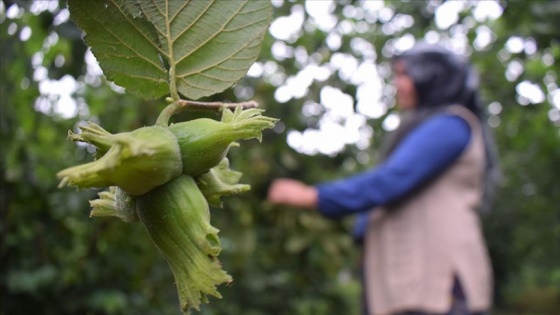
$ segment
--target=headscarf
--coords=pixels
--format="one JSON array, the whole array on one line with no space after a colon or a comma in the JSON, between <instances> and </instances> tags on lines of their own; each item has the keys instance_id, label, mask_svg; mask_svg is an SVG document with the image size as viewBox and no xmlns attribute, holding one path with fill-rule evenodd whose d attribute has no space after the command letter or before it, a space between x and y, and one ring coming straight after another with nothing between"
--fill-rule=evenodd
<instances>
[{"instance_id":1,"label":"headscarf","mask_svg":"<svg viewBox=\"0 0 560 315\"><path fill-rule=\"evenodd\" d=\"M492 131L486 123L486 116L478 93L479 81L477 73L463 56L458 55L438 45L432 45L424 43L418 43L412 48L394 57L393 62L403 62L406 74L413 80L418 98L418 104L414 110L410 110L403 114L399 128L387 137L381 151L381 158L385 160L410 131L429 118L444 111L448 106L455 105L465 106L479 118L482 127L486 156L486 168L484 186L483 210L487 210L495 191L500 175L498 168L498 156Z\"/></svg>"}]
</instances>

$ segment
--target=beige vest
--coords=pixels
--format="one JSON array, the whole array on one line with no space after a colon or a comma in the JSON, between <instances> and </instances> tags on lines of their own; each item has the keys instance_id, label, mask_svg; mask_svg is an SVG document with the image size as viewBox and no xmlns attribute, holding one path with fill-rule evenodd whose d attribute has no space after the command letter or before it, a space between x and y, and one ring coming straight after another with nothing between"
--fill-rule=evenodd
<instances>
[{"instance_id":1,"label":"beige vest","mask_svg":"<svg viewBox=\"0 0 560 315\"><path fill-rule=\"evenodd\" d=\"M468 300L468 306L471 311L489 310L492 299L492 271L477 212L481 199L483 178L485 163L485 149L479 120L467 109L461 106L450 106L449 112L465 119L471 126L471 140L463 153L458 160L424 188L401 204L389 211L379 208L372 212L366 236L365 245L366 295L370 314L392 314L397 312L414 310L437 313L444 313L450 309L452 301L451 294L454 276L458 277Z\"/></svg>"}]
</instances>

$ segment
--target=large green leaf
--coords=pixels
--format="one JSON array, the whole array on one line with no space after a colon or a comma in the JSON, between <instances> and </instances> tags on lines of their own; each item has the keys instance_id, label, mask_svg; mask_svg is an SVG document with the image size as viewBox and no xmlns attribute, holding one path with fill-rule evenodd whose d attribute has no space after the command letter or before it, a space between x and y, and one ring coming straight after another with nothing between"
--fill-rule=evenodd
<instances>
[{"instance_id":1,"label":"large green leaf","mask_svg":"<svg viewBox=\"0 0 560 315\"><path fill-rule=\"evenodd\" d=\"M72 18L85 33L85 41L91 48L105 74L108 79L125 88L130 92L146 98L158 98L168 93L169 89L167 70L160 57L162 51L159 47L157 34L152 24L138 15L132 15L134 2L129 0L113 1L91 1L69 0L68 5Z\"/></svg>"},{"instance_id":2,"label":"large green leaf","mask_svg":"<svg viewBox=\"0 0 560 315\"><path fill-rule=\"evenodd\" d=\"M78 25L87 33L85 40L91 47L107 77L132 92L148 98L154 98L169 94L178 96L177 92L191 99L195 99L221 92L232 85L243 76L258 56L263 37L271 19L272 12L270 1L233 0L229 1L192 0L188 1L168 0L119 0L89 1L69 0L71 15Z\"/></svg>"}]
</instances>

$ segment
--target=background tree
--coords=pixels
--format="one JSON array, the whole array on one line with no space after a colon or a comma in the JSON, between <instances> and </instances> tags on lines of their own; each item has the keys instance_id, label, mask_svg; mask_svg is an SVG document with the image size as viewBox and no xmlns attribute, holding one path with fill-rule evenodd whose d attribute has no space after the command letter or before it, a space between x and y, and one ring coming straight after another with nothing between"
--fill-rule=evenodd
<instances>
[{"instance_id":1,"label":"background tree","mask_svg":"<svg viewBox=\"0 0 560 315\"><path fill-rule=\"evenodd\" d=\"M317 215L273 207L264 201L269 182L275 177L289 176L313 183L350 174L374 165L380 137L399 122L393 110L393 90L389 85L389 57L420 39L447 44L453 49L468 54L481 74L482 92L501 153L503 182L492 211L482 216L496 273L496 314L558 314L560 310L560 194L560 165L560 91L558 84L560 49L560 4L556 1L324 1L274 1L275 19L265 39L260 58L244 79L215 99L236 101L257 100L268 116L282 118L273 131L265 132L262 144L244 142L243 151L232 149L230 156L232 167L245 173L242 181L252 185L252 192L227 200L224 209L212 209L212 223L219 228L224 249L220 257L225 269L235 278L231 287L220 288L224 298L203 306L202 314L359 314L359 286L356 266L357 252L349 235L352 219L339 222L324 220ZM88 199L95 197L96 190L73 191L57 189L56 171L89 160L88 146L76 146L63 136L85 119L100 123L113 133L153 124L163 102L148 102L122 95L122 89L106 81L69 17L65 1L3 1L0 5L1 65L0 99L1 161L2 176L0 204L1 314L177 314L176 294L171 274L164 261L153 249L143 229L111 220L89 219Z\"/></svg>"}]
</instances>

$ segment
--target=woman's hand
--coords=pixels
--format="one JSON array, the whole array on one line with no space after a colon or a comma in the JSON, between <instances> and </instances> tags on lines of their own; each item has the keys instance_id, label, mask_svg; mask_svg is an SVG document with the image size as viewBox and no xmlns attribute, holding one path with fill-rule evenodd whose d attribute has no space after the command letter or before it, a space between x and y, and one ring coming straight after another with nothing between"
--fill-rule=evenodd
<instances>
[{"instance_id":1,"label":"woman's hand","mask_svg":"<svg viewBox=\"0 0 560 315\"><path fill-rule=\"evenodd\" d=\"M275 204L278 204L304 208L309 209L316 209L317 205L318 192L316 188L305 184L296 180L281 178L273 181L268 192L268 201Z\"/></svg>"}]
</instances>

